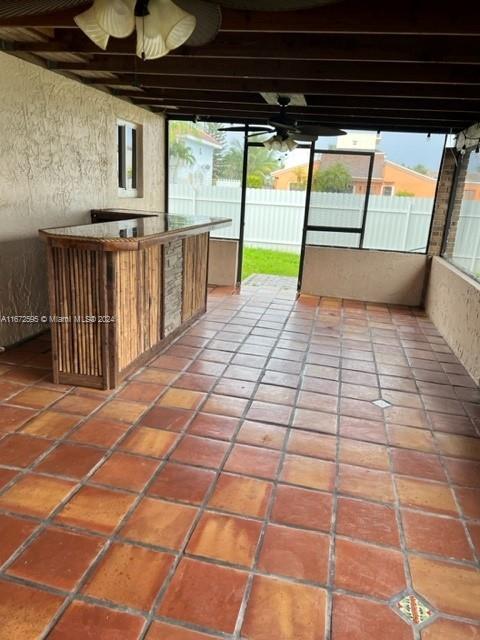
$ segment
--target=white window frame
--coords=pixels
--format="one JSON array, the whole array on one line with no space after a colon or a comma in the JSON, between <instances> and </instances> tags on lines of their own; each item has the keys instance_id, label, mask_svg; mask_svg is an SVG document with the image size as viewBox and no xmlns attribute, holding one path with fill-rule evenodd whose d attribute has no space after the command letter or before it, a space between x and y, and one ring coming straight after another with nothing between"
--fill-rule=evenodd
<instances>
[{"instance_id":1,"label":"white window frame","mask_svg":"<svg viewBox=\"0 0 480 640\"><path fill-rule=\"evenodd\" d=\"M141 126L125 120L117 119L117 174L118 196L128 198L135 198L142 197L141 190L141 151L142 147L141 132ZM126 155L124 150L123 158L121 155L120 126L124 128L123 147L125 150L125 145L126 137L125 133L128 127L134 133L131 138L135 140L133 161L135 184L135 188L126 188ZM120 162L124 163L123 164L122 174L121 171Z\"/></svg>"}]
</instances>

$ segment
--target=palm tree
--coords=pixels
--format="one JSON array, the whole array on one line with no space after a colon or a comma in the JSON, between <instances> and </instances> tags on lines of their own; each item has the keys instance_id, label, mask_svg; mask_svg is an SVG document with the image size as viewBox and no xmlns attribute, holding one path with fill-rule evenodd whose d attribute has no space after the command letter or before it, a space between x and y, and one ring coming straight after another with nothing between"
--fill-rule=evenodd
<instances>
[{"instance_id":1,"label":"palm tree","mask_svg":"<svg viewBox=\"0 0 480 640\"><path fill-rule=\"evenodd\" d=\"M247 186L251 187L260 188L271 185L271 173L280 168L281 164L276 152L268 150L264 147L250 147L248 151ZM243 155L244 151L243 144L237 139L224 156L223 163L223 178L241 180L243 165Z\"/></svg>"},{"instance_id":2,"label":"palm tree","mask_svg":"<svg viewBox=\"0 0 480 640\"><path fill-rule=\"evenodd\" d=\"M176 178L179 167L183 165L193 165L195 161L191 148L187 145L183 139L183 137L188 131L190 126L189 123L178 121L174 121L170 123L169 136L169 168L171 180L174 184L176 182Z\"/></svg>"}]
</instances>

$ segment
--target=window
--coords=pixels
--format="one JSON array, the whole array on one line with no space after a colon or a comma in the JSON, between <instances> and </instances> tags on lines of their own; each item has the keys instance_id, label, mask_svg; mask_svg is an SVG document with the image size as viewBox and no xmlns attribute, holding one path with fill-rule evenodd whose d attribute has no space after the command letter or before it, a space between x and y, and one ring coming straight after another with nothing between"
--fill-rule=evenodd
<instances>
[{"instance_id":1,"label":"window","mask_svg":"<svg viewBox=\"0 0 480 640\"><path fill-rule=\"evenodd\" d=\"M457 166L457 174L459 178L456 196L451 198L452 207L449 213L449 225L445 240L442 256L459 268L480 281L480 155L472 151L465 154ZM457 196L461 195L461 199Z\"/></svg>"},{"instance_id":2,"label":"window","mask_svg":"<svg viewBox=\"0 0 480 640\"><path fill-rule=\"evenodd\" d=\"M119 195L126 197L138 197L139 193L139 189L138 185L139 181L138 161L139 157L139 128L137 125L123 121L119 121L117 127L118 172L118 181Z\"/></svg>"},{"instance_id":3,"label":"window","mask_svg":"<svg viewBox=\"0 0 480 640\"><path fill-rule=\"evenodd\" d=\"M383 190L382 192L384 196L392 196L393 194L393 187L391 186L383 186Z\"/></svg>"}]
</instances>

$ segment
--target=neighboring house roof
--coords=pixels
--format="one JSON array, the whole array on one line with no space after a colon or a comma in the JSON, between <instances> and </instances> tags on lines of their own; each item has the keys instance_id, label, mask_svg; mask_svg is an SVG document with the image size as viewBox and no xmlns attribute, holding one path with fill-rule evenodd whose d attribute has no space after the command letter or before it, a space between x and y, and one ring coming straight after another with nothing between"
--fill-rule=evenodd
<instances>
[{"instance_id":1,"label":"neighboring house roof","mask_svg":"<svg viewBox=\"0 0 480 640\"><path fill-rule=\"evenodd\" d=\"M179 136L180 138L189 140L201 143L207 146L219 149L222 148L222 145L218 143L216 139L211 135L199 129L194 131L195 132L180 134Z\"/></svg>"},{"instance_id":2,"label":"neighboring house roof","mask_svg":"<svg viewBox=\"0 0 480 640\"><path fill-rule=\"evenodd\" d=\"M353 179L367 179L369 170L370 161L370 157L366 155L348 154L349 153L342 154L336 153L334 154L322 154L320 162L322 170L340 163L348 169ZM385 155L381 152L375 152L374 163L372 177L374 179L382 179L384 173Z\"/></svg>"},{"instance_id":3,"label":"neighboring house roof","mask_svg":"<svg viewBox=\"0 0 480 640\"><path fill-rule=\"evenodd\" d=\"M436 176L429 175L419 172L415 171L415 170L400 164L394 162L390 160L386 160L385 162L390 165L396 168L412 175L418 178L422 178L431 181L436 182L437 178Z\"/></svg>"}]
</instances>

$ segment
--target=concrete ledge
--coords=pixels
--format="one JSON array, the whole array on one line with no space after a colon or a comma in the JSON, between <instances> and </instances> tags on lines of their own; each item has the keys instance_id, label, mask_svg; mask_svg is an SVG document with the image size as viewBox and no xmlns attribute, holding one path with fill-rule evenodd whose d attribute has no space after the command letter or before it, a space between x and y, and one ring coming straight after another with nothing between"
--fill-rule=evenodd
<instances>
[{"instance_id":1,"label":"concrete ledge","mask_svg":"<svg viewBox=\"0 0 480 640\"><path fill-rule=\"evenodd\" d=\"M210 238L209 252L208 281L208 285L229 286L235 286L237 277L238 246L239 244L237 240L233 240Z\"/></svg>"},{"instance_id":2,"label":"concrete ledge","mask_svg":"<svg viewBox=\"0 0 480 640\"><path fill-rule=\"evenodd\" d=\"M420 254L383 251L306 246L301 292L307 294L352 299L364 301L415 306L421 305L426 270L427 256Z\"/></svg>"},{"instance_id":3,"label":"concrete ledge","mask_svg":"<svg viewBox=\"0 0 480 640\"><path fill-rule=\"evenodd\" d=\"M426 298L426 311L440 332L477 384L480 384L480 283L467 275L442 258L436 257L432 260L431 269Z\"/></svg>"}]
</instances>

